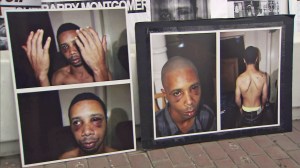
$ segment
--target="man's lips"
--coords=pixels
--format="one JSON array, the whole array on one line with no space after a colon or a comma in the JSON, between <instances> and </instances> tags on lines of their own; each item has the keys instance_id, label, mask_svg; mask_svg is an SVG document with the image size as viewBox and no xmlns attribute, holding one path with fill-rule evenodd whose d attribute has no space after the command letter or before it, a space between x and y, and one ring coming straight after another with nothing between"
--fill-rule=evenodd
<instances>
[{"instance_id":1,"label":"man's lips","mask_svg":"<svg viewBox=\"0 0 300 168\"><path fill-rule=\"evenodd\" d=\"M184 112L185 115L192 116L194 115L196 111L194 110L190 110L186 112Z\"/></svg>"},{"instance_id":2,"label":"man's lips","mask_svg":"<svg viewBox=\"0 0 300 168\"><path fill-rule=\"evenodd\" d=\"M72 56L69 60L71 61L69 62L75 63L75 64L79 62L80 60L80 56Z\"/></svg>"},{"instance_id":3,"label":"man's lips","mask_svg":"<svg viewBox=\"0 0 300 168\"><path fill-rule=\"evenodd\" d=\"M95 147L96 143L96 141L86 141L88 142L84 142L82 143L84 148L89 149Z\"/></svg>"},{"instance_id":4,"label":"man's lips","mask_svg":"<svg viewBox=\"0 0 300 168\"><path fill-rule=\"evenodd\" d=\"M81 60L78 58L74 58L76 59L72 59L73 64L74 63L77 63Z\"/></svg>"}]
</instances>

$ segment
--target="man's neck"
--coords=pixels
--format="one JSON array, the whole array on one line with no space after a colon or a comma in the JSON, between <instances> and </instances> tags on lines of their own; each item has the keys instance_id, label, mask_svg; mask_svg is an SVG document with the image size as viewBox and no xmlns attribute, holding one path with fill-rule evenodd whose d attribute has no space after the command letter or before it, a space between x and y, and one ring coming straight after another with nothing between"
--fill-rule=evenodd
<instances>
[{"instance_id":1,"label":"man's neck","mask_svg":"<svg viewBox=\"0 0 300 168\"><path fill-rule=\"evenodd\" d=\"M255 68L255 64L247 64L246 69L246 71L257 71L256 66Z\"/></svg>"},{"instance_id":2,"label":"man's neck","mask_svg":"<svg viewBox=\"0 0 300 168\"><path fill-rule=\"evenodd\" d=\"M195 116L191 118L186 119L182 119L178 113L171 110L171 108L169 109L170 115L172 119L175 123L179 129L182 133L187 133L192 127L195 121Z\"/></svg>"},{"instance_id":3,"label":"man's neck","mask_svg":"<svg viewBox=\"0 0 300 168\"><path fill-rule=\"evenodd\" d=\"M79 156L84 156L94 154L98 154L105 153L105 149L104 151L105 147L103 143L96 152L92 153L87 153L83 151L80 149L79 152Z\"/></svg>"},{"instance_id":4,"label":"man's neck","mask_svg":"<svg viewBox=\"0 0 300 168\"><path fill-rule=\"evenodd\" d=\"M75 76L82 77L86 76L90 76L90 75L86 69L83 65L77 67L70 65L70 73L74 75Z\"/></svg>"}]
</instances>

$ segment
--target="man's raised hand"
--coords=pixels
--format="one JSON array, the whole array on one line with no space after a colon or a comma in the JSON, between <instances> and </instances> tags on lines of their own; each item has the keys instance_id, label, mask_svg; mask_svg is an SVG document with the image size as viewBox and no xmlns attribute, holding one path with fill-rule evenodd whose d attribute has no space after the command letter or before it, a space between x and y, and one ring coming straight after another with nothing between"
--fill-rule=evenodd
<instances>
[{"instance_id":1,"label":"man's raised hand","mask_svg":"<svg viewBox=\"0 0 300 168\"><path fill-rule=\"evenodd\" d=\"M42 29L38 29L35 33L31 31L27 39L26 44L21 47L25 50L25 51L31 65L34 71L35 75L35 76L39 81L41 86L49 86L50 84L48 77L49 66L50 66L49 50L51 39L50 37L47 38L46 43L42 47L42 43L44 32Z\"/></svg>"},{"instance_id":2,"label":"man's raised hand","mask_svg":"<svg viewBox=\"0 0 300 168\"><path fill-rule=\"evenodd\" d=\"M110 80L110 73L106 64L106 59L107 45L106 38L107 37L103 36L101 41L97 33L94 29L93 29L89 27L88 28L77 30L78 37L75 41L80 50L82 56L86 63L92 70L94 74L95 81L105 81Z\"/></svg>"}]
</instances>

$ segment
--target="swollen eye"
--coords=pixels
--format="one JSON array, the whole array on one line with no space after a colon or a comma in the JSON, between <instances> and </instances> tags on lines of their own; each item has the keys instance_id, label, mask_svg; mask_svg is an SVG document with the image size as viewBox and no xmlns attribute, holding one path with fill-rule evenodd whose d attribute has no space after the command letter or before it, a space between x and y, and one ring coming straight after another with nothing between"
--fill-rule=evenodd
<instances>
[{"instance_id":1,"label":"swollen eye","mask_svg":"<svg viewBox=\"0 0 300 168\"><path fill-rule=\"evenodd\" d=\"M193 87L192 85L192 89L197 89L201 86L197 85L194 85Z\"/></svg>"},{"instance_id":2,"label":"swollen eye","mask_svg":"<svg viewBox=\"0 0 300 168\"><path fill-rule=\"evenodd\" d=\"M92 118L91 121L97 121L101 122L102 120L102 118Z\"/></svg>"}]
</instances>

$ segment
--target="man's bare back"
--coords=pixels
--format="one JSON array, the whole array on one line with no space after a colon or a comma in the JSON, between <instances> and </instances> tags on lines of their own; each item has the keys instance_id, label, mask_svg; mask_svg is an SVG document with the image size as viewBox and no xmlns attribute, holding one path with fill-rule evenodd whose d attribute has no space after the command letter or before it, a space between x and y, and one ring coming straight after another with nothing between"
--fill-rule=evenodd
<instances>
[{"instance_id":1,"label":"man's bare back","mask_svg":"<svg viewBox=\"0 0 300 168\"><path fill-rule=\"evenodd\" d=\"M267 79L266 75L262 72L255 69L254 64L253 67L248 68L248 69L237 78L236 85L236 101L239 107L241 108L241 106L248 107L261 107L263 108L267 100ZM238 99L242 96L242 101Z\"/></svg>"}]
</instances>

